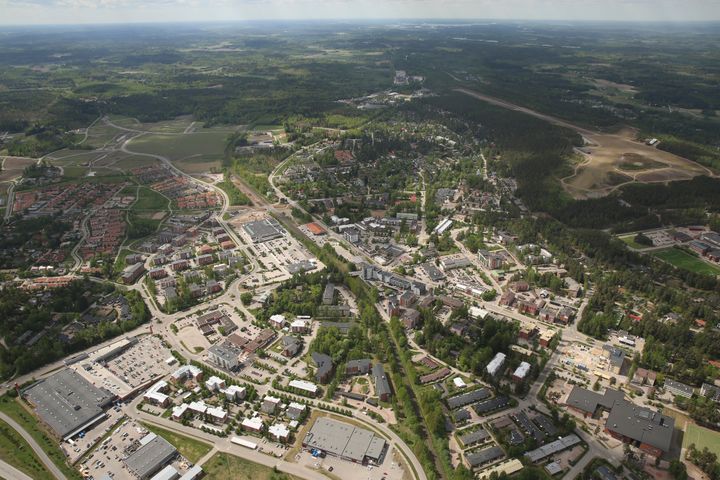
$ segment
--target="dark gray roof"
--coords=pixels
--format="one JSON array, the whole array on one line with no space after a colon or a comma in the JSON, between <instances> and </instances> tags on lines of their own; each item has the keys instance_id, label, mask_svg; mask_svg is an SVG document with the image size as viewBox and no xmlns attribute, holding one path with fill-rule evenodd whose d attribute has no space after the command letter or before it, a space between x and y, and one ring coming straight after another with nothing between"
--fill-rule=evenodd
<instances>
[{"instance_id":1,"label":"dark gray roof","mask_svg":"<svg viewBox=\"0 0 720 480\"><path fill-rule=\"evenodd\" d=\"M499 446L494 446L489 448L477 451L471 453L466 455L467 460L469 464L473 467L479 466L502 457L504 456L504 452Z\"/></svg>"},{"instance_id":2,"label":"dark gray roof","mask_svg":"<svg viewBox=\"0 0 720 480\"><path fill-rule=\"evenodd\" d=\"M319 352L312 352L311 356L313 360L317 367L316 378L318 381L322 381L326 376L330 374L333 368L332 358L327 355Z\"/></svg>"},{"instance_id":3,"label":"dark gray roof","mask_svg":"<svg viewBox=\"0 0 720 480\"><path fill-rule=\"evenodd\" d=\"M243 225L243 228L255 243L259 243L283 236L282 228L276 220L271 218L249 222Z\"/></svg>"},{"instance_id":4,"label":"dark gray roof","mask_svg":"<svg viewBox=\"0 0 720 480\"><path fill-rule=\"evenodd\" d=\"M391 389L386 375L382 364L378 363L373 366L372 373L374 379L375 387L375 392L377 396L387 395L391 393Z\"/></svg>"},{"instance_id":5,"label":"dark gray roof","mask_svg":"<svg viewBox=\"0 0 720 480\"><path fill-rule=\"evenodd\" d=\"M58 436L64 438L78 432L83 427L104 416L104 409L116 396L104 388L97 388L84 378L73 370L66 368L35 384L24 391L24 395L36 408L36 413Z\"/></svg>"},{"instance_id":6,"label":"dark gray roof","mask_svg":"<svg viewBox=\"0 0 720 480\"><path fill-rule=\"evenodd\" d=\"M595 412L599 406L609 410L617 400L624 400L624 395L621 391L612 389L607 389L603 395L577 386L576 385L570 393L566 402L566 405L591 414Z\"/></svg>"},{"instance_id":7,"label":"dark gray roof","mask_svg":"<svg viewBox=\"0 0 720 480\"><path fill-rule=\"evenodd\" d=\"M365 372L365 373L369 371L372 363L370 359L359 359L355 360L351 360L347 362L346 366L346 370L356 370L360 372Z\"/></svg>"},{"instance_id":8,"label":"dark gray roof","mask_svg":"<svg viewBox=\"0 0 720 480\"><path fill-rule=\"evenodd\" d=\"M154 436L149 442L139 448L127 458L125 460L126 467L141 479L147 478L162 468L174 458L178 450L163 438L154 434L149 434Z\"/></svg>"},{"instance_id":9,"label":"dark gray roof","mask_svg":"<svg viewBox=\"0 0 720 480\"><path fill-rule=\"evenodd\" d=\"M505 396L497 396L497 397L481 402L477 403L472 406L473 410L479 415L483 415L484 414L504 407L509 404L509 398Z\"/></svg>"},{"instance_id":10,"label":"dark gray roof","mask_svg":"<svg viewBox=\"0 0 720 480\"><path fill-rule=\"evenodd\" d=\"M529 451L525 455L531 462L535 463L544 459L554 454L581 443L581 439L573 433L553 442L547 444L535 450Z\"/></svg>"},{"instance_id":11,"label":"dark gray roof","mask_svg":"<svg viewBox=\"0 0 720 480\"><path fill-rule=\"evenodd\" d=\"M468 420L471 418L470 412L466 409L460 409L452 413L453 420L456 422L460 422Z\"/></svg>"},{"instance_id":12,"label":"dark gray roof","mask_svg":"<svg viewBox=\"0 0 720 480\"><path fill-rule=\"evenodd\" d=\"M484 428L481 428L472 432L468 433L459 432L460 434L459 439L463 446L467 446L484 441L491 436Z\"/></svg>"},{"instance_id":13,"label":"dark gray roof","mask_svg":"<svg viewBox=\"0 0 720 480\"><path fill-rule=\"evenodd\" d=\"M641 407L626 401L618 401L614 405L607 419L606 428L611 431L640 442L660 449L665 452L669 451L674 428L674 419L644 407Z\"/></svg>"},{"instance_id":14,"label":"dark gray roof","mask_svg":"<svg viewBox=\"0 0 720 480\"><path fill-rule=\"evenodd\" d=\"M692 396L694 392L694 388L688 385L670 379L666 379L664 383L665 389L670 388L682 392L686 395Z\"/></svg>"},{"instance_id":15,"label":"dark gray roof","mask_svg":"<svg viewBox=\"0 0 720 480\"><path fill-rule=\"evenodd\" d=\"M450 409L453 409L465 406L466 405L486 399L490 396L490 391L486 388L481 388L453 397L449 398L447 402Z\"/></svg>"}]
</instances>

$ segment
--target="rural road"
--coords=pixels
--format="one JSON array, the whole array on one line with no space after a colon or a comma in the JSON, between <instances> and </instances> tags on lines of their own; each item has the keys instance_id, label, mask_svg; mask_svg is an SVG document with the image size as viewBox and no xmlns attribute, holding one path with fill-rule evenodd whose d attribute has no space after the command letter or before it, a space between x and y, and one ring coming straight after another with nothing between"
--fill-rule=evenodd
<instances>
[{"instance_id":1,"label":"rural road","mask_svg":"<svg viewBox=\"0 0 720 480\"><path fill-rule=\"evenodd\" d=\"M33 480L32 478L17 469L11 465L1 460L0 461L0 478L10 480Z\"/></svg>"},{"instance_id":2,"label":"rural road","mask_svg":"<svg viewBox=\"0 0 720 480\"><path fill-rule=\"evenodd\" d=\"M56 479L61 480L66 480L65 475L60 470L52 461L41 447L37 443L34 438L9 416L4 413L0 412L0 420L5 422L22 436L24 440L28 443L40 460Z\"/></svg>"}]
</instances>

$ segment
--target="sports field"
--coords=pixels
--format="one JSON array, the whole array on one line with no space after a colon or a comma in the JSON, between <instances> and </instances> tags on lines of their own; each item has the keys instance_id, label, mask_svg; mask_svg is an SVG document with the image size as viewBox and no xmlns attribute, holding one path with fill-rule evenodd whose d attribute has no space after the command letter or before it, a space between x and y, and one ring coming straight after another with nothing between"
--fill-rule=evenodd
<instances>
[{"instance_id":1,"label":"sports field","mask_svg":"<svg viewBox=\"0 0 720 480\"><path fill-rule=\"evenodd\" d=\"M712 265L680 249L674 247L653 252L653 255L662 260L674 266L697 273L712 275L720 275L720 267Z\"/></svg>"},{"instance_id":2,"label":"sports field","mask_svg":"<svg viewBox=\"0 0 720 480\"><path fill-rule=\"evenodd\" d=\"M694 443L697 449L702 450L705 446L712 452L719 456L720 456L720 432L716 432L694 424L688 424L683 440L683 448L687 448Z\"/></svg>"}]
</instances>

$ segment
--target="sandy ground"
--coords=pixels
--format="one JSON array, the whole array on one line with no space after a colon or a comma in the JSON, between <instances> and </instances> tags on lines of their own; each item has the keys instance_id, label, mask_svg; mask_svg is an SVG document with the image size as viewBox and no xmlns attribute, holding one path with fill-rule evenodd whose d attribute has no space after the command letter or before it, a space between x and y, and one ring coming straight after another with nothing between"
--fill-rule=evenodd
<instances>
[{"instance_id":1,"label":"sandy ground","mask_svg":"<svg viewBox=\"0 0 720 480\"><path fill-rule=\"evenodd\" d=\"M690 160L668 153L634 140L636 132L631 129L626 129L614 134L596 132L550 116L491 97L469 89L459 88L458 91L491 104L530 115L560 126L577 131L586 140L586 147L578 151L584 158L576 167L573 174L560 180L564 187L572 196L579 199L605 196L625 184L636 182L647 183L689 179L699 175L714 175L711 170ZM623 155L634 154L662 164L645 169L629 170L620 169L619 165L625 162Z\"/></svg>"}]
</instances>

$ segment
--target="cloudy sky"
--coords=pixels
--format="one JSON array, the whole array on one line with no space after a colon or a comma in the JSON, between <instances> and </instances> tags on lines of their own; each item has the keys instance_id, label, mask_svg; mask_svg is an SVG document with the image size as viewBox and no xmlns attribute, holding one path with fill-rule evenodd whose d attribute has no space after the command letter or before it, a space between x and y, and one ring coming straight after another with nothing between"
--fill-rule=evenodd
<instances>
[{"instance_id":1,"label":"cloudy sky","mask_svg":"<svg viewBox=\"0 0 720 480\"><path fill-rule=\"evenodd\" d=\"M659 21L695 21L720 20L720 0L48 0L0 0L0 24L52 24L145 22L168 21L213 21L267 19L384 19L390 18L487 19L607 20L634 21L640 20Z\"/></svg>"}]
</instances>

